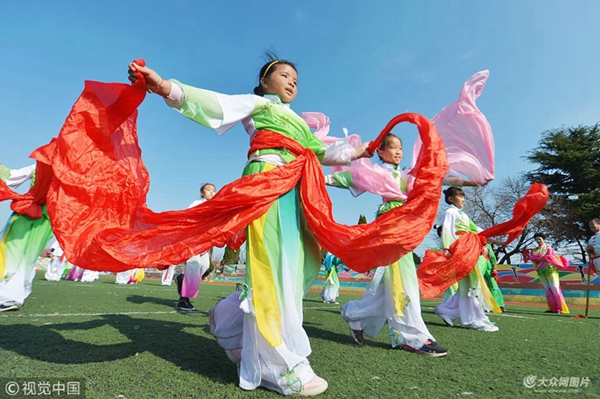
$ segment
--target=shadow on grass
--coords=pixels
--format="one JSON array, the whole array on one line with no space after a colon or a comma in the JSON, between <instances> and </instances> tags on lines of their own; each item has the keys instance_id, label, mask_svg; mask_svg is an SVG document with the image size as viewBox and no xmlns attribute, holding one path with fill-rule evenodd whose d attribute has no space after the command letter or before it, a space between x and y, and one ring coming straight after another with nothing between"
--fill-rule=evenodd
<instances>
[{"instance_id":1,"label":"shadow on grass","mask_svg":"<svg viewBox=\"0 0 600 399\"><path fill-rule=\"evenodd\" d=\"M318 324L309 323L305 321L303 325L304 328L310 338L317 338L329 341L333 341L342 344L347 343L350 347L360 348L361 346L355 343L349 332L346 334L337 333L330 330L324 330L317 327ZM389 349L391 344L372 340L366 336L364 346L384 348L385 349ZM384 325L383 329L387 329L387 325Z\"/></svg>"},{"instance_id":2,"label":"shadow on grass","mask_svg":"<svg viewBox=\"0 0 600 399\"><path fill-rule=\"evenodd\" d=\"M314 309L312 310L318 312L323 313L332 313L340 317L341 319L341 309L339 305L335 305L331 304L331 309L323 309L325 308L319 309Z\"/></svg>"},{"instance_id":3,"label":"shadow on grass","mask_svg":"<svg viewBox=\"0 0 600 399\"><path fill-rule=\"evenodd\" d=\"M304 297L303 302L312 302L316 303L323 304L323 300L319 298L320 299L314 298L305 298Z\"/></svg>"},{"instance_id":4,"label":"shadow on grass","mask_svg":"<svg viewBox=\"0 0 600 399\"><path fill-rule=\"evenodd\" d=\"M96 320L77 323L68 323L44 325L18 324L3 326L0 341L1 348L35 360L59 364L88 364L115 361L134 357L141 353L148 352L173 364L183 370L197 373L220 382L237 384L235 368L229 361L215 340L184 331L188 329L197 329L200 325L178 322L150 320L134 318L124 315L105 315ZM100 332L87 332L86 330L105 327L115 328L128 342L100 344L107 337ZM66 338L60 332L70 335L77 334L97 343L83 342Z\"/></svg>"},{"instance_id":5,"label":"shadow on grass","mask_svg":"<svg viewBox=\"0 0 600 399\"><path fill-rule=\"evenodd\" d=\"M149 303L156 304L168 307L171 309L173 309L177 303L176 292L173 299L160 298L147 296L137 295L129 295L126 299L127 302L138 304L142 304Z\"/></svg>"}]
</instances>

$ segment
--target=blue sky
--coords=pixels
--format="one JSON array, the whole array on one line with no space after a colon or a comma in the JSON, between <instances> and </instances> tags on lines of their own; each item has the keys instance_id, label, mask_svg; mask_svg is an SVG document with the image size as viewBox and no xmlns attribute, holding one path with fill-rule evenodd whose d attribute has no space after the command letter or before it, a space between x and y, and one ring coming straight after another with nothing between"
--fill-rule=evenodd
<instances>
[{"instance_id":1,"label":"blue sky","mask_svg":"<svg viewBox=\"0 0 600 399\"><path fill-rule=\"evenodd\" d=\"M165 78L174 78L192 85L230 94L251 92L263 61L263 50L275 49L281 57L296 62L299 72L299 93L292 107L297 112L320 111L332 118L332 135L340 135L343 127L372 139L394 115L410 110L432 118L441 108L455 100L464 81L478 70L490 69L490 77L478 104L493 128L496 145L496 180L533 168L522 157L537 144L542 131L566 125L589 125L600 121L600 82L598 68L600 55L595 16L600 15L600 3L593 1L358 1L354 0L281 2L277 1L183 1L130 3L117 1L90 2L72 1L3 4L0 19L0 75L4 79L0 107L0 163L16 168L29 164L28 153L56 135L83 87L84 80L126 82L128 61L142 57ZM139 109L138 132L144 159L152 180L147 204L155 211L184 208L197 197L200 183L209 181L221 187L239 177L245 162L249 139L240 126L221 136L186 119L166 107L158 96L149 96ZM330 189L337 221L354 225L362 212L371 221L380 199L368 194L353 199L346 191ZM398 130L410 150L417 131L409 127ZM10 215L8 203L0 204L0 224ZM410 151L406 151L403 164L410 165Z\"/></svg>"}]
</instances>

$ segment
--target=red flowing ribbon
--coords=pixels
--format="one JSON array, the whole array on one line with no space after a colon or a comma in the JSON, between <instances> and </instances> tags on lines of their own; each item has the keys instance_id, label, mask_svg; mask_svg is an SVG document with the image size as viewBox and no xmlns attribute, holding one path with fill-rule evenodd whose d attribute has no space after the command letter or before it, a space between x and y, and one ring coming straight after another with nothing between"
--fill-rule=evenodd
<instances>
[{"instance_id":1,"label":"red flowing ribbon","mask_svg":"<svg viewBox=\"0 0 600 399\"><path fill-rule=\"evenodd\" d=\"M150 179L141 158L136 129L137 108L145 96L145 82L139 78L134 85L86 82L84 91L73 107L56 141L35 151L33 157L51 166L54 174L47 197L48 209L55 233L70 262L91 270L121 271L139 267L158 267L180 263L194 255L225 244L250 223L266 212L278 198L299 185L301 203L307 224L323 248L337 255L347 265L357 271L366 271L378 266L390 264L417 247L428 233L437 213L441 191L441 182L448 169L443 143L432 123L419 114L405 114L395 117L386 128L390 130L396 123L407 122L417 125L423 145L419 164L411 172L417 178L405 205L387 212L370 224L347 226L334 221L321 166L315 154L298 143L278 133L265 131L256 135L252 144L253 149L274 148L289 148L296 156L296 160L266 172L245 176L223 187L214 198L196 207L184 210L155 213L145 206ZM387 133L385 129L378 139L383 139Z\"/></svg>"},{"instance_id":2,"label":"red flowing ribbon","mask_svg":"<svg viewBox=\"0 0 600 399\"><path fill-rule=\"evenodd\" d=\"M377 137L377 138L369 143L367 150L369 154L374 155L376 151L380 148L387 135L392 131L395 126L404 121L406 121L404 116L405 114L401 114L391 119Z\"/></svg>"}]
</instances>

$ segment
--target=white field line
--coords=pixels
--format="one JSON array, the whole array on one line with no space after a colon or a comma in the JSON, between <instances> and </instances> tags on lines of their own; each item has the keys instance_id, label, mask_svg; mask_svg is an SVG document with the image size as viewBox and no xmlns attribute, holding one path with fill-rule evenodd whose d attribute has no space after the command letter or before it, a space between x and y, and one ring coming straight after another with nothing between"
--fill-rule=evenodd
<instances>
[{"instance_id":1,"label":"white field line","mask_svg":"<svg viewBox=\"0 0 600 399\"><path fill-rule=\"evenodd\" d=\"M176 292L176 287L174 284L170 286L156 286L152 287L148 286L144 286L144 291L160 291L165 292L169 290L172 290ZM100 288L107 289L108 287L104 285L93 283L86 283L74 282L74 287L79 288ZM126 284L122 285L118 284L114 284L111 288L118 290L131 290L135 291L141 289L140 287L134 284ZM221 292L217 292L221 294L224 293L229 294L235 290L235 285L231 291ZM55 283L43 282L38 283L41 284L53 284Z\"/></svg>"},{"instance_id":2,"label":"white field line","mask_svg":"<svg viewBox=\"0 0 600 399\"><path fill-rule=\"evenodd\" d=\"M309 307L305 307L302 309L306 310L310 310L325 309L339 309L339 306L313 306Z\"/></svg>"},{"instance_id":3,"label":"white field line","mask_svg":"<svg viewBox=\"0 0 600 399\"><path fill-rule=\"evenodd\" d=\"M539 318L537 317L522 316L520 315L509 314L503 313L505 314L496 314L495 316L505 317L509 317L523 319L530 319L534 320Z\"/></svg>"},{"instance_id":4,"label":"white field line","mask_svg":"<svg viewBox=\"0 0 600 399\"><path fill-rule=\"evenodd\" d=\"M81 317L98 316L115 316L123 315L127 316L132 315L143 315L166 314L170 314L179 313L174 310L172 311L143 312L125 312L103 313L61 313L39 314L16 314L12 311L10 311L5 314L0 314L0 317L9 318L15 318L22 317L20 318L31 317L70 317L77 316ZM208 312L197 311L196 313L206 313Z\"/></svg>"},{"instance_id":5,"label":"white field line","mask_svg":"<svg viewBox=\"0 0 600 399\"><path fill-rule=\"evenodd\" d=\"M490 315L502 317L509 317L523 319L530 319L535 320L540 318L537 317L523 316L519 315L503 313L504 314L496 314L488 313L488 315ZM428 306L422 306L422 309L424 309L432 310L436 307Z\"/></svg>"},{"instance_id":6,"label":"white field line","mask_svg":"<svg viewBox=\"0 0 600 399\"><path fill-rule=\"evenodd\" d=\"M584 324L584 322L582 321L578 321L566 320L558 319L560 320L556 320L559 322L573 324Z\"/></svg>"},{"instance_id":7,"label":"white field line","mask_svg":"<svg viewBox=\"0 0 600 399\"><path fill-rule=\"evenodd\" d=\"M50 317L81 317L104 316L117 316L122 315L126 316L135 315L147 315L170 314L176 314L180 312L173 310L171 311L139 312L117 312L107 313L109 312L101 313L64 313L34 314L16 314L12 311L7 312L4 314L0 314L0 317L7 318L27 318ZM327 306L317 306L315 307L305 307L304 310L331 309L335 309L335 307ZM193 314L208 314L207 311L198 310L190 313Z\"/></svg>"}]
</instances>

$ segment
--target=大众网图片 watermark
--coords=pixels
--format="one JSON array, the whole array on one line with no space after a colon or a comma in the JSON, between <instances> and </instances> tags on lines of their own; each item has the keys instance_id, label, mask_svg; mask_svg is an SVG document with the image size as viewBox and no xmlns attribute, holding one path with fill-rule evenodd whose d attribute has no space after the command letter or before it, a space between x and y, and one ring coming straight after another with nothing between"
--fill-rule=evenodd
<instances>
[{"instance_id":1,"label":"\u5927\u4f17\u7f51\u56fe\u7247 watermark","mask_svg":"<svg viewBox=\"0 0 600 399\"><path fill-rule=\"evenodd\" d=\"M576 392L583 388L587 388L591 382L589 377L570 376L552 377L529 375L523 378L523 384L526 388L534 390L535 392L544 393L571 393Z\"/></svg>"}]
</instances>

